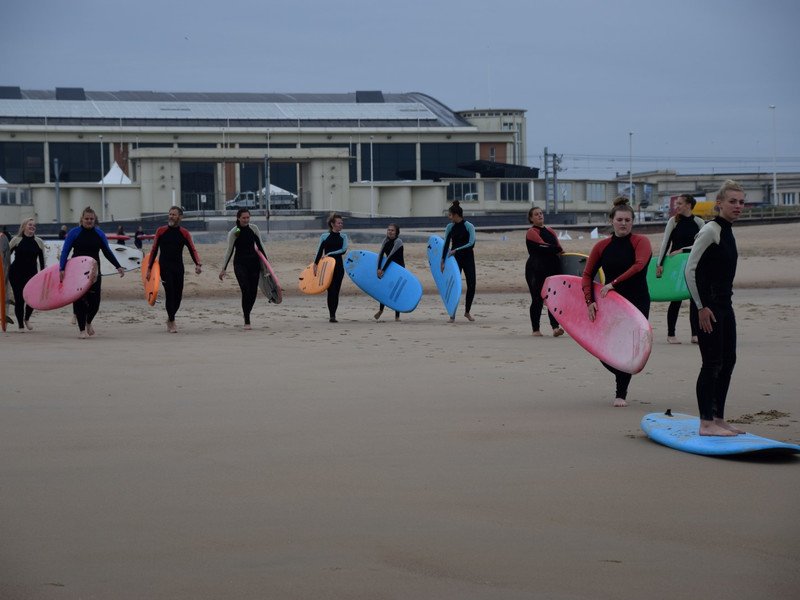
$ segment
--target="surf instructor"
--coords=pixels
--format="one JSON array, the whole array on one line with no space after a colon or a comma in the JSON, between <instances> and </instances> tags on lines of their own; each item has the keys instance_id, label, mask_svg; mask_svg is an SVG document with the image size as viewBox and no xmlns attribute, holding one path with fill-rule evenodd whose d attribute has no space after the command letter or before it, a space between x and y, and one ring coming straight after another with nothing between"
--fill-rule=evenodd
<instances>
[{"instance_id":1,"label":"surf instructor","mask_svg":"<svg viewBox=\"0 0 800 600\"><path fill-rule=\"evenodd\" d=\"M188 247L192 259L195 265L195 272L198 276L202 271L202 264L189 231L181 226L183 211L181 207L173 206L168 211L168 224L157 229L146 269L145 277L149 282L153 265L160 251L159 262L161 277L165 292L165 306L168 318L167 323L167 330L171 333L177 333L175 316L181 304L184 281L183 249Z\"/></svg>"},{"instance_id":2,"label":"surf instructor","mask_svg":"<svg viewBox=\"0 0 800 600\"><path fill-rule=\"evenodd\" d=\"M634 212L626 197L621 196L615 199L613 207L609 214L613 230L613 235L595 244L588 258L582 277L582 285L590 322L594 322L598 307L594 297L593 281L600 268L604 270L606 283L601 289L599 297L603 298L613 290L628 300L647 318L649 317L650 297L646 279L646 270L652 254L652 249L648 238L642 235L632 233ZM631 374L619 370L601 361L604 367L614 374L616 383L616 396L613 402L613 407L626 407L628 387L632 378Z\"/></svg>"},{"instance_id":3,"label":"surf instructor","mask_svg":"<svg viewBox=\"0 0 800 600\"><path fill-rule=\"evenodd\" d=\"M228 245L222 268L218 276L221 282L226 275L226 269L233 255L234 272L241 291L242 298L241 302L244 320L244 330L252 330L250 315L257 296L259 279L261 272L261 263L256 251L256 246L266 256L261 240L260 231L256 225L250 223L251 214L247 208L241 208L237 211L236 224L229 232L227 238Z\"/></svg>"},{"instance_id":4,"label":"surf instructor","mask_svg":"<svg viewBox=\"0 0 800 600\"><path fill-rule=\"evenodd\" d=\"M73 311L78 325L80 338L84 339L95 335L93 320L99 310L101 298L101 287L102 277L99 273L99 255L101 251L107 259L117 270L122 278L125 272L111 250L104 232L96 226L97 218L95 211L90 207L86 207L82 212L79 226L70 230L65 238L60 258L60 279L63 281L66 264L71 252L73 257L80 256L87 256L93 258L98 264L98 274L94 283L85 295L73 303Z\"/></svg>"}]
</instances>

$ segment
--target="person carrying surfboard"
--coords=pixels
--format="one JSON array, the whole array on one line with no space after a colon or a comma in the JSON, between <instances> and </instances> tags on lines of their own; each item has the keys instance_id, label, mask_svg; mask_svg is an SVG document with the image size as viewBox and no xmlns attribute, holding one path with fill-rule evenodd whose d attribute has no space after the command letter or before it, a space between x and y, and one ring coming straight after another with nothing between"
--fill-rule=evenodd
<instances>
[{"instance_id":1,"label":"person carrying surfboard","mask_svg":"<svg viewBox=\"0 0 800 600\"><path fill-rule=\"evenodd\" d=\"M531 295L531 303L529 311L533 336L542 336L540 329L541 314L543 305L542 288L545 279L550 276L561 273L561 265L559 257L563 251L555 231L544 225L544 211L538 207L533 207L528 212L528 221L531 225L526 235L526 245L528 252L528 257L525 268L525 276ZM564 334L564 330L560 327L556 318L548 311L548 317L555 338Z\"/></svg>"},{"instance_id":2,"label":"person carrying surfboard","mask_svg":"<svg viewBox=\"0 0 800 600\"><path fill-rule=\"evenodd\" d=\"M378 257L378 263L377 276L380 280L391 262L403 267L405 266L403 254L403 243L399 236L400 229L396 224L392 223L387 226L386 237L382 244ZM384 309L384 304L380 303L378 311L374 315L375 320L380 319ZM395 310L395 321L400 321L400 312ZM383 261L384 254L387 258Z\"/></svg>"},{"instance_id":3,"label":"person carrying surfboard","mask_svg":"<svg viewBox=\"0 0 800 600\"><path fill-rule=\"evenodd\" d=\"M19 330L33 330L29 322L34 309L30 306L25 304L23 293L24 288L28 281L40 270L45 268L44 252L45 248L43 240L35 235L36 229L35 219L27 218L22 221L18 234L12 238L9 244L9 254L15 254L15 260L10 266L8 274L14 297L14 307Z\"/></svg>"},{"instance_id":4,"label":"person carrying surfboard","mask_svg":"<svg viewBox=\"0 0 800 600\"><path fill-rule=\"evenodd\" d=\"M250 223L250 211L244 207L237 210L236 224L229 232L227 238L228 244L222 268L218 276L221 282L226 275L226 269L233 255L234 272L241 291L242 298L241 302L244 320L243 330L252 330L250 318L251 312L256 300L259 287L259 280L261 273L261 261L256 252L256 248L266 256L261 240L260 229L254 224Z\"/></svg>"},{"instance_id":5,"label":"person carrying surfboard","mask_svg":"<svg viewBox=\"0 0 800 600\"><path fill-rule=\"evenodd\" d=\"M343 217L336 213L331 213L327 220L329 231L321 235L317 252L314 261L313 275L317 276L317 265L324 256L329 256L335 260L335 265L332 282L327 289L327 304L329 312L329 322L337 324L336 314L338 307L340 291L345 272L343 258L348 246L348 237L346 233L342 233L343 225Z\"/></svg>"},{"instance_id":6,"label":"person carrying surfboard","mask_svg":"<svg viewBox=\"0 0 800 600\"><path fill-rule=\"evenodd\" d=\"M96 226L97 218L95 211L90 207L86 207L81 214L80 225L70 230L65 238L60 257L60 279L63 281L67 261L71 252L73 257L82 256L89 256L99 263L100 251L123 278L125 272L110 248L107 238L104 232ZM79 337L83 339L94 335L93 320L99 310L101 298L101 288L102 276L98 275L94 283L86 294L73 303L73 311L79 330Z\"/></svg>"},{"instance_id":7,"label":"person carrying surfboard","mask_svg":"<svg viewBox=\"0 0 800 600\"><path fill-rule=\"evenodd\" d=\"M663 273L663 262L668 253L677 254L692 246L696 235L705 223L701 218L693 215L692 210L697 202L692 194L682 194L675 200L675 215L668 220L657 260L656 277L660 278ZM676 325L682 301L678 300L670 302L667 313L668 344L681 344L676 335ZM697 343L697 306L690 297L690 317L691 343Z\"/></svg>"},{"instance_id":8,"label":"person carrying surfboard","mask_svg":"<svg viewBox=\"0 0 800 600\"><path fill-rule=\"evenodd\" d=\"M160 277L165 291L165 306L168 318L167 323L167 330L171 333L177 333L175 316L181 304L184 281L183 249L188 246L191 258L195 265L195 272L198 276L202 271L202 264L189 231L181 226L183 211L181 207L173 206L168 211L168 224L157 229L149 256L145 277L149 281L153 265L159 252Z\"/></svg>"},{"instance_id":9,"label":"person carrying surfboard","mask_svg":"<svg viewBox=\"0 0 800 600\"><path fill-rule=\"evenodd\" d=\"M465 301L465 311L464 315L470 322L475 320L471 313L471 308L476 288L476 272L474 255L475 235L475 227L463 218L463 210L460 205L459 201L455 200L449 208L447 215L451 222L447 226L445 230L445 240L441 260L440 270L444 273L445 261L450 255L455 258L460 270L464 274L467 287ZM450 324L456 320L453 314L449 320Z\"/></svg>"},{"instance_id":10,"label":"person carrying surfboard","mask_svg":"<svg viewBox=\"0 0 800 600\"><path fill-rule=\"evenodd\" d=\"M724 413L727 394L736 360L736 323L732 303L733 285L738 259L738 252L731 225L738 219L745 204L745 193L742 185L733 180L725 180L718 192L716 198L717 216L703 226L696 238L688 259L685 272L687 285L698 308L698 341L703 363L695 386L700 417L699 434L703 436L734 436L745 432L725 422Z\"/></svg>"},{"instance_id":11,"label":"person carrying surfboard","mask_svg":"<svg viewBox=\"0 0 800 600\"><path fill-rule=\"evenodd\" d=\"M613 207L609 214L613 230L613 235L598 242L591 251L582 277L582 287L588 311L589 320L593 322L597 312L597 304L594 297L593 280L600 268L604 270L606 283L601 289L600 294L603 298L611 291L615 291L632 303L645 317L649 318L650 298L646 278L646 270L652 255L652 249L648 238L642 235L632 233L634 214L627 197L621 196L615 199ZM616 382L616 396L613 402L614 407L627 407L627 394L632 375L617 369L601 361L604 367L614 374Z\"/></svg>"}]
</instances>

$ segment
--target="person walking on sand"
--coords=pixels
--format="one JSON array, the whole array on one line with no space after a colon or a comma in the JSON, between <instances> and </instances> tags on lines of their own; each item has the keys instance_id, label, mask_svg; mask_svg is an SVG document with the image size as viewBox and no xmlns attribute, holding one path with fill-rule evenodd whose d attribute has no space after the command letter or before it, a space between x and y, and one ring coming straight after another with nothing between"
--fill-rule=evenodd
<instances>
[{"instance_id":1,"label":"person walking on sand","mask_svg":"<svg viewBox=\"0 0 800 600\"><path fill-rule=\"evenodd\" d=\"M336 213L332 213L327 220L329 231L321 235L316 255L314 261L314 275L316 276L318 263L325 255L334 258L335 264L332 281L327 290L327 304L329 312L329 322L337 324L336 313L338 309L339 295L344 275L343 257L348 247L348 235L342 232L343 228L343 217Z\"/></svg>"},{"instance_id":2,"label":"person walking on sand","mask_svg":"<svg viewBox=\"0 0 800 600\"><path fill-rule=\"evenodd\" d=\"M202 271L202 264L189 231L181 226L183 211L179 206L172 206L168 213L168 224L157 229L149 256L145 277L149 281L151 274L151 269L160 251L159 263L161 278L165 293L165 306L167 313L167 330L171 333L177 333L175 316L181 304L184 281L183 249L188 247L190 255L195 265L195 272L198 276Z\"/></svg>"},{"instance_id":3,"label":"person walking on sand","mask_svg":"<svg viewBox=\"0 0 800 600\"><path fill-rule=\"evenodd\" d=\"M738 260L738 252L732 226L739 217L745 204L745 194L742 186L734 180L728 180L723 183L716 196L717 217L703 226L696 238L687 262L685 274L688 288L698 308L698 341L702 359L702 365L696 383L696 392L700 419L699 434L705 436L734 436L745 432L726 422L724 416L727 395L736 359L737 336L735 315L732 304L733 286Z\"/></svg>"},{"instance_id":4,"label":"person walking on sand","mask_svg":"<svg viewBox=\"0 0 800 600\"><path fill-rule=\"evenodd\" d=\"M393 223L388 225L385 239L381 247L378 257L377 277L381 279L389 266L393 262L398 265L404 267L405 265L403 253L403 243L399 236L399 227ZM379 304L379 308L374 316L375 320L380 319L384 309L384 304ZM400 312L395 310L395 321L400 321ZM386 258L383 263L381 263L385 254Z\"/></svg>"},{"instance_id":5,"label":"person walking on sand","mask_svg":"<svg viewBox=\"0 0 800 600\"><path fill-rule=\"evenodd\" d=\"M692 210L696 204L696 200L692 194L682 194L675 200L675 215L668 220L659 253L656 270L656 277L660 278L663 273L663 262L668 253L672 255L677 254L692 246L696 235L705 223L701 218L693 215ZM676 325L682 302L680 300L670 302L667 313L667 341L671 344L681 344L676 335ZM697 343L697 306L690 297L690 317L691 343Z\"/></svg>"},{"instance_id":6,"label":"person walking on sand","mask_svg":"<svg viewBox=\"0 0 800 600\"><path fill-rule=\"evenodd\" d=\"M440 267L441 271L444 272L445 261L449 256L454 256L461 272L463 272L466 281L465 316L470 322L475 320L471 313L471 308L476 288L476 271L474 255L475 235L475 227L468 221L464 220L463 213L460 203L456 199L449 208L447 215L451 222L447 226L445 230L445 239ZM449 318L450 324L456 320L454 315Z\"/></svg>"},{"instance_id":7,"label":"person walking on sand","mask_svg":"<svg viewBox=\"0 0 800 600\"><path fill-rule=\"evenodd\" d=\"M598 309L594 296L593 280L601 267L604 271L606 284L601 288L600 297L603 298L612 290L618 293L629 301L647 318L649 317L650 299L646 278L646 270L652 255L652 249L648 238L642 235L632 233L634 212L626 197L618 197L609 215L613 229L613 235L600 241L593 247L586 264L582 277L582 287L587 307L589 320L593 322ZM627 394L632 375L617 369L601 361L604 367L614 374L616 383L616 394L613 407L627 407Z\"/></svg>"},{"instance_id":8,"label":"person walking on sand","mask_svg":"<svg viewBox=\"0 0 800 600\"><path fill-rule=\"evenodd\" d=\"M234 272L241 291L241 302L244 321L243 330L252 330L250 316L257 297L259 280L261 272L261 262L256 252L256 248L266 256L261 240L260 229L254 224L250 223L250 211L244 207L237 210L236 224L229 232L227 238L227 249L222 268L218 276L221 282L226 275L226 269L233 255Z\"/></svg>"},{"instance_id":9,"label":"person walking on sand","mask_svg":"<svg viewBox=\"0 0 800 600\"><path fill-rule=\"evenodd\" d=\"M36 229L35 219L29 218L22 221L18 234L9 241L9 254L15 254L15 259L9 269L9 281L13 290L15 314L20 331L31 330L30 319L34 309L30 306L25 304L23 290L28 281L40 270L45 268L44 248L45 248L43 240L35 235Z\"/></svg>"},{"instance_id":10,"label":"person walking on sand","mask_svg":"<svg viewBox=\"0 0 800 600\"><path fill-rule=\"evenodd\" d=\"M529 310L533 336L542 336L540 325L543 302L541 292L545 278L561 272L560 256L563 252L555 231L544 225L544 213L541 208L533 207L528 212L528 221L531 225L526 235L526 244L528 252L528 257L525 268L525 277L531 296L531 304ZM564 331L560 326L556 318L548 310L547 315L555 337L563 335Z\"/></svg>"},{"instance_id":11,"label":"person walking on sand","mask_svg":"<svg viewBox=\"0 0 800 600\"><path fill-rule=\"evenodd\" d=\"M111 250L105 233L96 226L97 218L95 211L90 207L86 207L81 214L80 225L70 230L65 238L60 258L60 279L63 280L66 264L71 252L73 257L80 256L88 256L97 261L99 270L99 255L101 251L108 260L117 270L121 278L125 272ZM101 298L101 288L102 276L98 273L96 280L85 295L73 303L73 311L79 330L79 338L84 339L95 335L93 320L99 310Z\"/></svg>"}]
</instances>

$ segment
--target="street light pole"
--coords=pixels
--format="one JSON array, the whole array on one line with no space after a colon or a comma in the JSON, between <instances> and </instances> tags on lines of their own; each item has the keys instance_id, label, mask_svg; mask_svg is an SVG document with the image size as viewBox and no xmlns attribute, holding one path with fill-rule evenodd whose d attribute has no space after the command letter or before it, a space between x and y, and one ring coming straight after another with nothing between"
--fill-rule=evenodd
<instances>
[{"instance_id":1,"label":"street light pole","mask_svg":"<svg viewBox=\"0 0 800 600\"><path fill-rule=\"evenodd\" d=\"M100 182L101 186L101 207L102 221L105 222L106 218L106 207L105 194L104 175L105 177L104 166L103 139L103 135L101 134L99 135L100 145L101 173L101 178Z\"/></svg>"},{"instance_id":2,"label":"street light pole","mask_svg":"<svg viewBox=\"0 0 800 600\"><path fill-rule=\"evenodd\" d=\"M768 105L772 115L772 119L773 155L773 184L772 188L773 194L773 205L778 205L779 201L777 183L776 160L776 137L775 114L776 105Z\"/></svg>"},{"instance_id":3,"label":"street light pole","mask_svg":"<svg viewBox=\"0 0 800 600\"><path fill-rule=\"evenodd\" d=\"M632 179L632 140L633 132L629 132L629 190L631 206L633 206L634 200L634 195Z\"/></svg>"},{"instance_id":4,"label":"street light pole","mask_svg":"<svg viewBox=\"0 0 800 600\"><path fill-rule=\"evenodd\" d=\"M374 186L374 171L373 148L373 140L374 136L370 136L370 217L374 219L375 213Z\"/></svg>"}]
</instances>

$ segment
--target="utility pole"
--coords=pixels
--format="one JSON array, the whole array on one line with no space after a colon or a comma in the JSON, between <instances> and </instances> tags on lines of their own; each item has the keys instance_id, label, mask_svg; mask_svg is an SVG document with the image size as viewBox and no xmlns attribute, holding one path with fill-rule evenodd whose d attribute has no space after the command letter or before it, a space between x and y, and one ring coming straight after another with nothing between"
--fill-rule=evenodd
<instances>
[{"instance_id":1,"label":"utility pole","mask_svg":"<svg viewBox=\"0 0 800 600\"><path fill-rule=\"evenodd\" d=\"M549 159L548 148L544 146L544 160L545 182L545 202L544 211L546 214L549 212L548 207L550 195L550 190L549 165Z\"/></svg>"}]
</instances>

